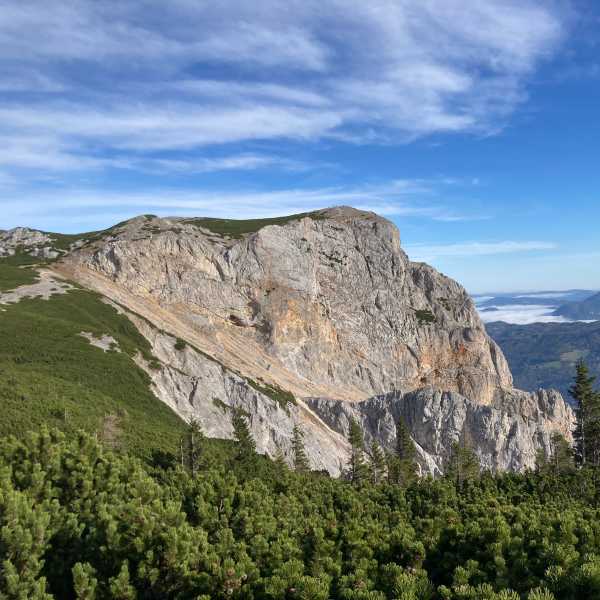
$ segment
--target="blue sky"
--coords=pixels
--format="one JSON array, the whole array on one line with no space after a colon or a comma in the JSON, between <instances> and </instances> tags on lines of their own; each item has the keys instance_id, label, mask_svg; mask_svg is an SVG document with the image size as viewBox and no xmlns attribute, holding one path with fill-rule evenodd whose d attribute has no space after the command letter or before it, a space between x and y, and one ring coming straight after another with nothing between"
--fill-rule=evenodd
<instances>
[{"instance_id":1,"label":"blue sky","mask_svg":"<svg viewBox=\"0 0 600 600\"><path fill-rule=\"evenodd\" d=\"M594 2L513 0L304 0L218 1L174 0L161 4L147 0L55 0L51 2L6 0L0 9L0 229L21 225L62 232L94 230L141 213L243 217L269 216L345 204L377 211L398 223L406 252L414 259L426 260L476 292L600 287L600 170L597 165L600 147L600 9Z\"/></svg>"}]
</instances>

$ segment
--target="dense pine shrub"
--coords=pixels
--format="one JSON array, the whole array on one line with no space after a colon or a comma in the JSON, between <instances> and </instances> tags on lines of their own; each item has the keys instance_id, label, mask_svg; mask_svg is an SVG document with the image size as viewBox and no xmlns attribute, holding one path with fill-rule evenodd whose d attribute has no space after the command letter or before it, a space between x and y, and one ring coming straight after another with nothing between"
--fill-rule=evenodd
<instances>
[{"instance_id":1,"label":"dense pine shrub","mask_svg":"<svg viewBox=\"0 0 600 600\"><path fill-rule=\"evenodd\" d=\"M592 468L559 472L549 468L523 475L483 476L458 482L454 479L412 481L407 487L365 480L359 485L313 473L292 472L281 459L274 463L258 455L250 462L233 447L216 455L202 436L194 437L194 469L172 457L158 467L107 448L87 433L70 434L44 429L21 438L5 437L0 442L0 598L56 599L83 598L155 599L162 598L348 599L403 600L448 599L553 599L600 598L600 538L599 477Z\"/></svg>"}]
</instances>

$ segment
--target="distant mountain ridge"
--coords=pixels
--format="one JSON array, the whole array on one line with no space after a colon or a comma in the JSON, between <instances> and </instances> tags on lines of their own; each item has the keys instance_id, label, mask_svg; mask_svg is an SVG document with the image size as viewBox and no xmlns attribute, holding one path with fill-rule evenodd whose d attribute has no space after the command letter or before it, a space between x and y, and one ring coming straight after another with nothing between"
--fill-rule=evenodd
<instances>
[{"instance_id":1,"label":"distant mountain ridge","mask_svg":"<svg viewBox=\"0 0 600 600\"><path fill-rule=\"evenodd\" d=\"M593 374L600 378L600 322L586 323L581 322L567 323L537 323L526 325L518 325L499 322L486 324L487 333L501 346L508 361L517 386L522 389L532 391L546 387L554 388L560 391L565 399L570 400L569 389L572 384L577 361L584 358Z\"/></svg>"},{"instance_id":2,"label":"distant mountain ridge","mask_svg":"<svg viewBox=\"0 0 600 600\"><path fill-rule=\"evenodd\" d=\"M557 309L554 314L558 316L562 316L569 319L576 320L600 320L600 292L591 297L578 302L566 304Z\"/></svg>"}]
</instances>

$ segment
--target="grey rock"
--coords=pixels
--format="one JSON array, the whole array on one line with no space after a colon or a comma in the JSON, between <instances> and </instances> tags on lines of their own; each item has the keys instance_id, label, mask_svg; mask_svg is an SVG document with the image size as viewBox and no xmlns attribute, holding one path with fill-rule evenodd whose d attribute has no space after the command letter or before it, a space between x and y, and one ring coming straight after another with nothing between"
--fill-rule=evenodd
<instances>
[{"instance_id":1,"label":"grey rock","mask_svg":"<svg viewBox=\"0 0 600 600\"><path fill-rule=\"evenodd\" d=\"M303 433L304 441L312 468L316 470L326 470L335 476L339 475L348 454L347 444L343 436L333 431L309 410L302 401L284 406L257 390L244 378L186 344L183 349L176 349L177 339L157 330L145 321L127 313L151 345L153 354L161 362L161 369L152 368L138 355L137 362L151 377L154 394L186 421L194 419L200 422L206 435L213 438L231 439L233 435L231 416L234 409L241 409L246 416L259 452L275 457L280 450L291 465L292 459L291 439L294 426L298 425Z\"/></svg>"},{"instance_id":2,"label":"grey rock","mask_svg":"<svg viewBox=\"0 0 600 600\"><path fill-rule=\"evenodd\" d=\"M32 256L49 259L58 257L60 254L51 247L52 239L48 234L32 229L22 227L18 227L7 231L0 231L0 257L12 256L18 251L23 251Z\"/></svg>"},{"instance_id":3,"label":"grey rock","mask_svg":"<svg viewBox=\"0 0 600 600\"><path fill-rule=\"evenodd\" d=\"M346 437L351 419L355 419L362 426L367 444L375 439L383 448L393 451L396 437L396 424L401 417L410 430L418 452L419 464L423 473L443 474L452 444L466 435L479 458L482 467L491 471L519 471L535 468L537 450L542 449L550 455L552 434L558 432L569 439L572 413L557 391L541 391L531 394L514 390L498 397L493 406L477 404L456 393L430 389L423 389L405 394L395 392L353 404L323 399L311 399L306 402L331 428Z\"/></svg>"},{"instance_id":4,"label":"grey rock","mask_svg":"<svg viewBox=\"0 0 600 600\"><path fill-rule=\"evenodd\" d=\"M464 287L424 264L411 262L401 248L398 229L390 222L372 213L340 206L238 236L220 235L206 228L210 223L178 218L139 217L114 228L102 238L70 252L55 268L60 272L118 302L172 336L182 338L210 358L185 369L173 364L155 382L157 394L185 418L195 414L187 400L197 373L207 373L207 390L220 389L217 397L230 406L242 401L263 429L253 429L266 452L284 443L294 423L236 380L258 379L289 391L299 399L303 421L314 423L315 439L309 450L314 465L324 466L335 474L346 451L342 413L366 410L380 416L370 418L369 431L377 431L376 420L385 424L393 438L394 408L384 414L376 408L383 398L394 399L393 406L418 406L409 424L421 451L423 467L432 473L441 469L451 443L462 427L471 430L483 463L490 468L519 470L531 466L536 448L546 446L549 433L556 428L570 438L572 415L560 396L552 392L530 395L513 389L512 377L502 351L488 336ZM212 435L228 435L227 426L214 424L215 413L204 398L199 414ZM171 348L160 353L164 363L173 360ZM332 420L328 406L335 407L342 421ZM324 452L319 435L329 449Z\"/></svg>"}]
</instances>

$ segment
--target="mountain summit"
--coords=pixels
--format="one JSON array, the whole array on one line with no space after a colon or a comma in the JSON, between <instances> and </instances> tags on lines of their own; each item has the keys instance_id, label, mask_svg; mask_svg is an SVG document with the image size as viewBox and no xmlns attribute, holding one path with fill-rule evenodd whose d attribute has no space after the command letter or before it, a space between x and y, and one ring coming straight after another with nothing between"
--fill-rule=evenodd
<instances>
[{"instance_id":1,"label":"mountain summit","mask_svg":"<svg viewBox=\"0 0 600 600\"><path fill-rule=\"evenodd\" d=\"M153 393L184 419L197 418L210 437L231 437L229 413L235 407L247 412L259 450L274 455L278 449L289 452L293 426L301 424L311 465L338 475L348 453L345 438L352 417L362 423L367 441L375 437L385 448L393 444L397 419L403 416L417 445L423 471L441 472L452 442L470 437L484 467L520 470L533 466L538 448L548 449L554 430L569 438L573 415L558 392L542 391L532 394L514 390L509 369L500 348L489 338L465 289L426 264L411 262L401 248L399 231L393 223L375 214L344 206L274 219L235 221L222 219L140 216L101 232L78 236L61 236L23 230L0 233L0 255L21 253L54 258L46 270L96 292L128 317L150 344L158 369L140 354L135 360L151 376Z\"/></svg>"}]
</instances>

